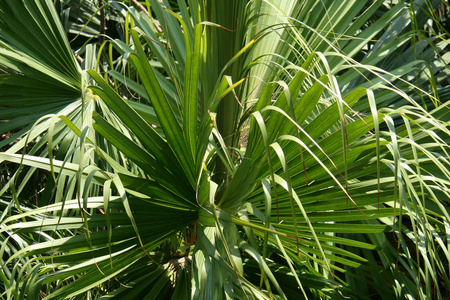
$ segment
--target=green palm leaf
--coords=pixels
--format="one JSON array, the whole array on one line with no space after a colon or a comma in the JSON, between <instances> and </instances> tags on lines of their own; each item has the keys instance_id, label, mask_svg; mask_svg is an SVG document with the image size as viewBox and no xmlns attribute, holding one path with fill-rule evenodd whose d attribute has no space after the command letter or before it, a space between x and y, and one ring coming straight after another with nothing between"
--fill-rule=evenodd
<instances>
[{"instance_id":1,"label":"green palm leaf","mask_svg":"<svg viewBox=\"0 0 450 300\"><path fill-rule=\"evenodd\" d=\"M0 2L0 69L1 118L2 132L16 131L0 145L12 147L0 154L7 179L1 188L0 249L0 295L13 299L46 297L50 299L119 297L130 299L285 299L390 298L445 298L450 281L448 271L449 193L449 149L448 111L446 79L446 36L425 38L421 30L430 17L424 7L435 8L441 1L402 1L390 7L386 1L177 1L177 12L171 11L171 1L146 1L144 6L129 7L126 2L109 2L103 7L121 29L119 37L96 46L93 39L74 52L84 61L78 66L67 37L59 18L65 21L69 32L88 36L96 34L99 14L93 1L80 5L70 2L65 14L58 15L50 0L22 1L16 5ZM44 173L36 206L25 195L34 175ZM83 19L92 21L84 28L71 23L74 9L83 9ZM28 27L19 26L22 18Z\"/></svg>"}]
</instances>

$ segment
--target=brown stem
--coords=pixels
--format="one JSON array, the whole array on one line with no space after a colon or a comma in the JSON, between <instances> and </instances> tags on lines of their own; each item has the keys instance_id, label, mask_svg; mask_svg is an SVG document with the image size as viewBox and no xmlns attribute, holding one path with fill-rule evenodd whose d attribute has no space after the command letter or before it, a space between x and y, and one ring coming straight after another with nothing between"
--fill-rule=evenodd
<instances>
[{"instance_id":1,"label":"brown stem","mask_svg":"<svg viewBox=\"0 0 450 300\"><path fill-rule=\"evenodd\" d=\"M141 4L136 0L131 0L131 4L139 11L145 12L144 13L148 16L150 16L149 13L142 4Z\"/></svg>"},{"instance_id":2,"label":"brown stem","mask_svg":"<svg viewBox=\"0 0 450 300\"><path fill-rule=\"evenodd\" d=\"M150 17L150 15L148 11L143 5L138 2L138 0L131 0L131 2L132 6L136 8L138 11L142 11L143 12L149 17ZM154 24L156 28L159 32L162 32L162 29L156 24Z\"/></svg>"}]
</instances>

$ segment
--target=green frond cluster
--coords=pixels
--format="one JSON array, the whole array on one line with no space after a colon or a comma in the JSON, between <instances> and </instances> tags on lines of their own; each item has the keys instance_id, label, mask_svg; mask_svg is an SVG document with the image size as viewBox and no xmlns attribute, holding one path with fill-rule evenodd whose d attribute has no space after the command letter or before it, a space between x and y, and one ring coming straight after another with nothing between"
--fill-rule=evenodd
<instances>
[{"instance_id":1,"label":"green frond cluster","mask_svg":"<svg viewBox=\"0 0 450 300\"><path fill-rule=\"evenodd\" d=\"M7 299L284 299L447 299L450 295L450 141L449 36L445 26L449 15L447 0L383 1L354 0L336 1L232 0L124 1L20 0L0 2L0 296Z\"/></svg>"}]
</instances>

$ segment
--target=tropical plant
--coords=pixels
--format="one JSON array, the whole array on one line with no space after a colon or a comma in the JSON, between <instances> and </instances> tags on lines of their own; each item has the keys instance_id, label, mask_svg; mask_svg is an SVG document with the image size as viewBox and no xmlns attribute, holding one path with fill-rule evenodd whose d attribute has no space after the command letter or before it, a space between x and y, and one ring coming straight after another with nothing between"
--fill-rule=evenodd
<instances>
[{"instance_id":1,"label":"tropical plant","mask_svg":"<svg viewBox=\"0 0 450 300\"><path fill-rule=\"evenodd\" d=\"M9 299L80 299L120 297L126 299L288 299L391 298L442 299L448 296L450 255L449 162L447 36L423 31L430 14L442 1L348 1L179 0L175 12L167 1L80 1L22 0L0 2L0 81L1 133L5 135L0 156L2 174L0 232L0 294ZM108 23L119 31L114 38L105 27Z\"/></svg>"}]
</instances>

